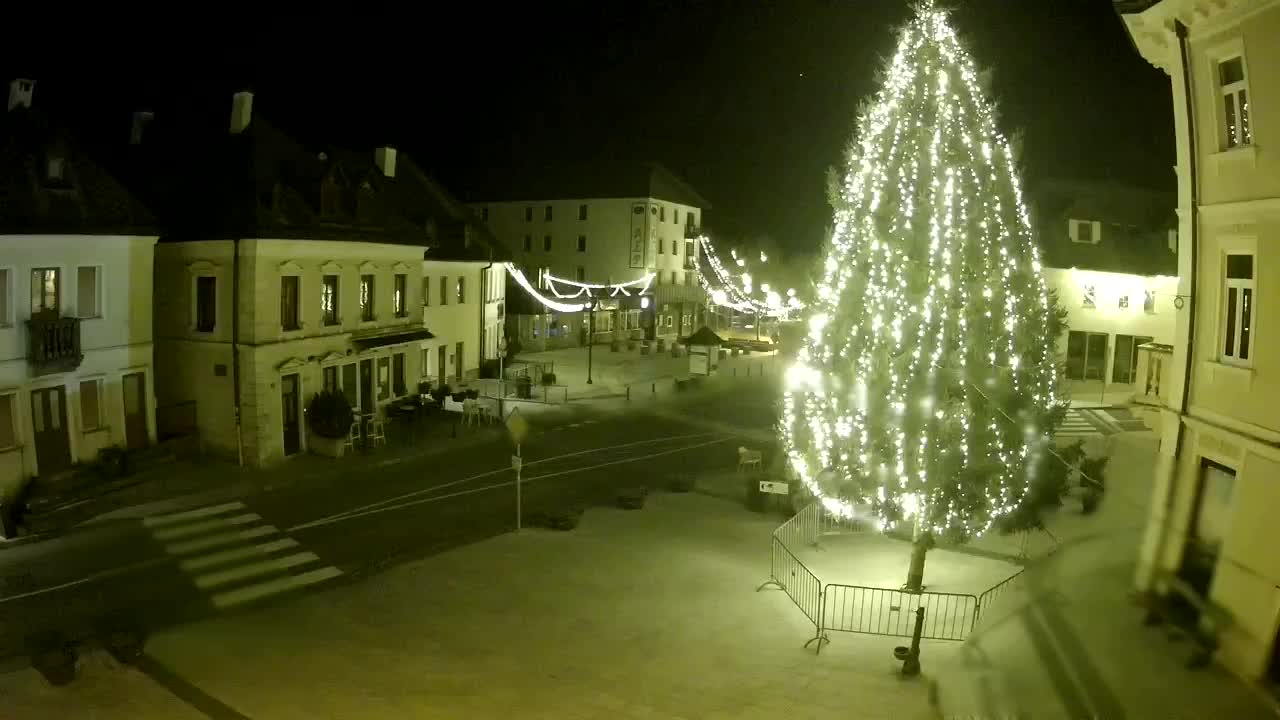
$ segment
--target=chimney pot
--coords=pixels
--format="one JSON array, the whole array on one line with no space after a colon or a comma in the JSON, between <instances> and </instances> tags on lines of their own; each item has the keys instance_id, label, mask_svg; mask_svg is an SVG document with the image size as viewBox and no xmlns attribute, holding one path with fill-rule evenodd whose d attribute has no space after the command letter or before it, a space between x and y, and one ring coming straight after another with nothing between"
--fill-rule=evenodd
<instances>
[{"instance_id":1,"label":"chimney pot","mask_svg":"<svg viewBox=\"0 0 1280 720\"><path fill-rule=\"evenodd\" d=\"M154 117L154 113L149 111L138 111L133 113L133 118L130 139L130 145L138 145L142 143L143 135L146 127Z\"/></svg>"},{"instance_id":2,"label":"chimney pot","mask_svg":"<svg viewBox=\"0 0 1280 720\"><path fill-rule=\"evenodd\" d=\"M253 93L246 91L234 93L230 124L230 134L239 134L248 128L252 118Z\"/></svg>"},{"instance_id":3,"label":"chimney pot","mask_svg":"<svg viewBox=\"0 0 1280 720\"><path fill-rule=\"evenodd\" d=\"M396 170L396 160L397 152L395 148L386 146L375 149L375 161L378 167L385 177L394 178Z\"/></svg>"},{"instance_id":4,"label":"chimney pot","mask_svg":"<svg viewBox=\"0 0 1280 720\"><path fill-rule=\"evenodd\" d=\"M30 79L18 78L11 81L7 106L7 110L11 111L20 105L26 108L31 108L33 90L35 81Z\"/></svg>"}]
</instances>

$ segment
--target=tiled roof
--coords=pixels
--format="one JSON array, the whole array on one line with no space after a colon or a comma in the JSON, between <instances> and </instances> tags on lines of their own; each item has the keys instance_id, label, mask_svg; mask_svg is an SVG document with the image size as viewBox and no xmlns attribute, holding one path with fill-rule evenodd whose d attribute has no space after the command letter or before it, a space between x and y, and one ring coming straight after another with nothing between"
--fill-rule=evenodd
<instances>
[{"instance_id":1,"label":"tiled roof","mask_svg":"<svg viewBox=\"0 0 1280 720\"><path fill-rule=\"evenodd\" d=\"M3 128L3 144L0 148L0 233L118 235L155 235L155 219L136 197L83 150L71 134L53 123L38 109L17 106L0 117ZM60 178L51 179L48 175L49 160L60 161Z\"/></svg>"},{"instance_id":2,"label":"tiled roof","mask_svg":"<svg viewBox=\"0 0 1280 720\"><path fill-rule=\"evenodd\" d=\"M1173 194L1116 184L1060 181L1038 183L1028 194L1045 264L1050 267L1083 269L1151 276L1177 274L1177 255L1169 246L1169 231L1176 229L1175 198ZM1070 219L1101 222L1101 240L1095 244L1073 242L1069 234Z\"/></svg>"},{"instance_id":3,"label":"tiled roof","mask_svg":"<svg viewBox=\"0 0 1280 720\"><path fill-rule=\"evenodd\" d=\"M531 167L521 172L494 174L487 187L476 188L468 193L468 202L540 201L566 199L633 198L649 197L705 209L711 204L688 183L660 163L654 162L631 163L593 162Z\"/></svg>"}]
</instances>

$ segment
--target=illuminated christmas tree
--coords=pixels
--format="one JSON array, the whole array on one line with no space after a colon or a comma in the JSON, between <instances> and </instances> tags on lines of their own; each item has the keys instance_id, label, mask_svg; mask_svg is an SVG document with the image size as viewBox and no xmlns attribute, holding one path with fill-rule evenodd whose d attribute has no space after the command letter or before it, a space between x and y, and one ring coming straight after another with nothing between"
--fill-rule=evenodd
<instances>
[{"instance_id":1,"label":"illuminated christmas tree","mask_svg":"<svg viewBox=\"0 0 1280 720\"><path fill-rule=\"evenodd\" d=\"M791 466L831 512L847 518L867 514L882 529L911 529L915 544L906 587L920 589L926 550L940 539L958 543L984 531L1019 507L1050 445L1049 435L1064 414L1053 347L1063 328L1063 316L1047 289L1009 145L997 129L993 108L980 88L974 66L943 13L926 1L903 30L877 96L861 113L843 173L833 184L834 228L809 322L809 341L789 375L782 422Z\"/></svg>"}]
</instances>

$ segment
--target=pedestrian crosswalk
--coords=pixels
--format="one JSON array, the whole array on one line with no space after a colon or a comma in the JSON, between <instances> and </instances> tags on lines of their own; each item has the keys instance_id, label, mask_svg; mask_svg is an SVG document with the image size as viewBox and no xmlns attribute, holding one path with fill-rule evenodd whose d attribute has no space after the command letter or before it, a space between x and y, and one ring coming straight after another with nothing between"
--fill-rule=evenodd
<instances>
[{"instance_id":1,"label":"pedestrian crosswalk","mask_svg":"<svg viewBox=\"0 0 1280 720\"><path fill-rule=\"evenodd\" d=\"M143 518L143 524L154 540L158 542L216 609L227 609L326 581L343 574L338 568L324 564L316 554L302 548L299 543L251 511L241 502L229 502L180 512Z\"/></svg>"},{"instance_id":2,"label":"pedestrian crosswalk","mask_svg":"<svg viewBox=\"0 0 1280 720\"><path fill-rule=\"evenodd\" d=\"M1101 437L1116 432L1097 410L1078 408L1069 408L1063 421L1054 435L1055 439L1073 441Z\"/></svg>"}]
</instances>

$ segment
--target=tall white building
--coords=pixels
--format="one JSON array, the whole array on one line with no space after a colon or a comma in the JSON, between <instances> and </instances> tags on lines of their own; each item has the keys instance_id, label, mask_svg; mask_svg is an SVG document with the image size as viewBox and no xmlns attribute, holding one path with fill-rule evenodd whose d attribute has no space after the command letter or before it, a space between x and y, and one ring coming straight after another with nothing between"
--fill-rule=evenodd
<instances>
[{"instance_id":1,"label":"tall white building","mask_svg":"<svg viewBox=\"0 0 1280 720\"><path fill-rule=\"evenodd\" d=\"M708 204L693 188L658 163L645 163L606 173L591 169L568 173L563 181L549 175L493 191L488 197L470 204L529 279L546 289L545 274L577 282L604 284L624 282L651 275L650 306L642 309L636 301L609 304L609 311L595 313L595 342L628 337L677 337L690 335L705 309L705 295L699 287L693 269L696 236ZM519 288L512 291L508 332L529 349L584 344L586 331L581 312L568 317L516 298Z\"/></svg>"},{"instance_id":2,"label":"tall white building","mask_svg":"<svg viewBox=\"0 0 1280 720\"><path fill-rule=\"evenodd\" d=\"M1141 55L1170 76L1177 151L1179 239L1179 309L1154 493L1136 579L1138 589L1160 592L1186 586L1225 617L1217 660L1246 678L1280 684L1280 528L1275 520L1280 501L1280 290L1280 64L1280 0L1117 0L1115 4Z\"/></svg>"},{"instance_id":3,"label":"tall white building","mask_svg":"<svg viewBox=\"0 0 1280 720\"><path fill-rule=\"evenodd\" d=\"M4 187L0 204L0 505L7 509L29 481L55 477L77 463L91 463L105 447L142 448L156 440L152 334L152 254L156 239L152 217L121 185L81 151L74 139L32 106L34 81L16 79L10 86L7 112L0 119L5 149L0 164Z\"/></svg>"}]
</instances>

